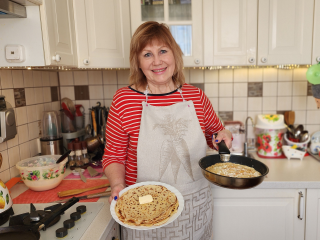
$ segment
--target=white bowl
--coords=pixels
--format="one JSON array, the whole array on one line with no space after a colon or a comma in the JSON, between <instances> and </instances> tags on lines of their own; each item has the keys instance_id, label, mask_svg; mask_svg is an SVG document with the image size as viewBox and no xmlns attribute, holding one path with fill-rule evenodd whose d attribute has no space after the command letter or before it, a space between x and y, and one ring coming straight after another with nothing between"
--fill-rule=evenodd
<instances>
[{"instance_id":1,"label":"white bowl","mask_svg":"<svg viewBox=\"0 0 320 240\"><path fill-rule=\"evenodd\" d=\"M308 143L309 143L311 138L310 137L309 135L309 139L308 137L307 141L303 142L294 142L290 141L287 137L287 134L284 134L285 145L287 145L291 146L295 145L299 148L304 149L302 150L306 151Z\"/></svg>"},{"instance_id":2,"label":"white bowl","mask_svg":"<svg viewBox=\"0 0 320 240\"><path fill-rule=\"evenodd\" d=\"M26 159L21 161L16 164L16 166L20 173L21 178L28 188L35 191L43 191L55 188L60 184L64 177L64 175L68 158L58 164L55 163L61 155L45 155Z\"/></svg>"},{"instance_id":3,"label":"white bowl","mask_svg":"<svg viewBox=\"0 0 320 240\"><path fill-rule=\"evenodd\" d=\"M290 160L292 158L299 158L301 161L305 155L306 152L304 151L302 151L291 148L291 146L282 146L283 153L284 153L286 157Z\"/></svg>"}]
</instances>

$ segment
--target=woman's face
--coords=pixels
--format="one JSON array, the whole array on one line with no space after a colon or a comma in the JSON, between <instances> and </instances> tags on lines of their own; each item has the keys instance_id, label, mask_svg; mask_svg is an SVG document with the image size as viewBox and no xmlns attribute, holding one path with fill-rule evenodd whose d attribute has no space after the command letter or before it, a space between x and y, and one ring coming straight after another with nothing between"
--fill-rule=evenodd
<instances>
[{"instance_id":1,"label":"woman's face","mask_svg":"<svg viewBox=\"0 0 320 240\"><path fill-rule=\"evenodd\" d=\"M159 85L166 84L172 82L172 78L175 68L175 61L173 53L171 49L158 41L152 41L152 44L146 46L139 55L139 67L143 72L146 77L147 81L155 85Z\"/></svg>"}]
</instances>

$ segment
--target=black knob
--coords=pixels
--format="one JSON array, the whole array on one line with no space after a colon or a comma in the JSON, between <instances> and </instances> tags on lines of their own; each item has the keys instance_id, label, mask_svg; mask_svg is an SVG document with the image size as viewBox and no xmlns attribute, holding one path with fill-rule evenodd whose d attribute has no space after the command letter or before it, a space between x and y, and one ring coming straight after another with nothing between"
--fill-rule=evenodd
<instances>
[{"instance_id":1,"label":"black knob","mask_svg":"<svg viewBox=\"0 0 320 240\"><path fill-rule=\"evenodd\" d=\"M80 213L81 214L85 213L86 211L86 206L84 205L80 205L82 206L78 206L76 209L76 211Z\"/></svg>"},{"instance_id":2,"label":"black knob","mask_svg":"<svg viewBox=\"0 0 320 240\"><path fill-rule=\"evenodd\" d=\"M70 215L70 216L72 220L76 221L80 219L81 218L81 214L79 212L75 212Z\"/></svg>"},{"instance_id":3,"label":"black knob","mask_svg":"<svg viewBox=\"0 0 320 240\"><path fill-rule=\"evenodd\" d=\"M68 232L69 231L65 228L60 228L56 230L56 237L58 238L62 238L66 236L67 236Z\"/></svg>"},{"instance_id":4,"label":"black knob","mask_svg":"<svg viewBox=\"0 0 320 240\"><path fill-rule=\"evenodd\" d=\"M70 228L74 227L75 224L74 221L75 220L69 219L63 222L64 228L68 229L72 229Z\"/></svg>"}]
</instances>

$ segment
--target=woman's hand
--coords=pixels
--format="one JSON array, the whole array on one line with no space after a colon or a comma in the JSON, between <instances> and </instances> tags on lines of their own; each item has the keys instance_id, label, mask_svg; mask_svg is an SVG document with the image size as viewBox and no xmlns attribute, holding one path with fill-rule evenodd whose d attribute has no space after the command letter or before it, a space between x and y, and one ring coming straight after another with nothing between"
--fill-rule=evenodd
<instances>
[{"instance_id":1,"label":"woman's hand","mask_svg":"<svg viewBox=\"0 0 320 240\"><path fill-rule=\"evenodd\" d=\"M111 203L114 198L115 197L119 198L119 192L125 188L126 186L123 184L118 184L114 186L111 189L111 196L109 198L109 204L111 204Z\"/></svg>"},{"instance_id":2,"label":"woman's hand","mask_svg":"<svg viewBox=\"0 0 320 240\"><path fill-rule=\"evenodd\" d=\"M226 145L229 149L232 147L232 134L229 130L225 129L223 130L219 132L218 132L217 136L213 135L212 140L213 145L217 150L219 149L217 145L217 143L222 142L220 141L224 140Z\"/></svg>"}]
</instances>

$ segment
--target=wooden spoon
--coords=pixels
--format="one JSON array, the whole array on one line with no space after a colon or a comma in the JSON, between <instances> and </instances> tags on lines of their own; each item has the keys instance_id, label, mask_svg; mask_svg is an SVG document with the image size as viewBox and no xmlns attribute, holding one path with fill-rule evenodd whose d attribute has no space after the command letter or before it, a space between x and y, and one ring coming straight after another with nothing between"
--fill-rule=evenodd
<instances>
[{"instance_id":1,"label":"wooden spoon","mask_svg":"<svg viewBox=\"0 0 320 240\"><path fill-rule=\"evenodd\" d=\"M110 187L110 184L108 183L106 184L105 184L93 187L82 189L75 189L63 191L58 193L59 198L60 197L64 197L74 195L76 195L84 192L93 190L106 187Z\"/></svg>"}]
</instances>

